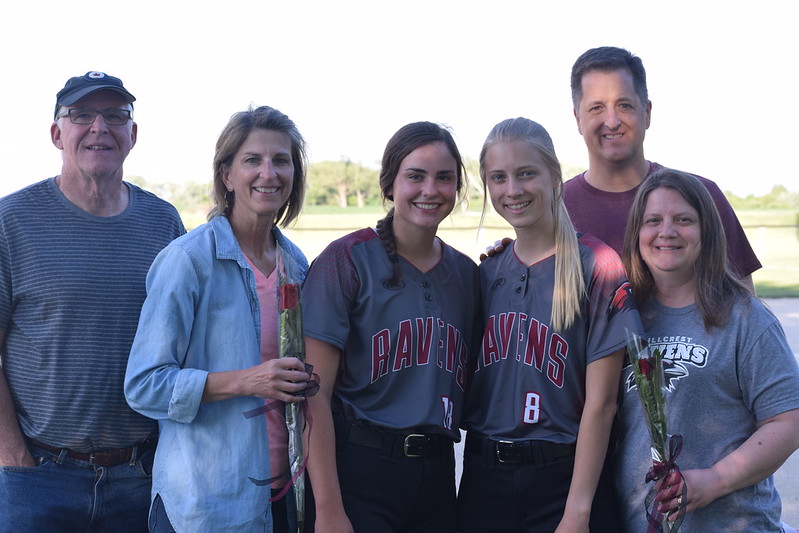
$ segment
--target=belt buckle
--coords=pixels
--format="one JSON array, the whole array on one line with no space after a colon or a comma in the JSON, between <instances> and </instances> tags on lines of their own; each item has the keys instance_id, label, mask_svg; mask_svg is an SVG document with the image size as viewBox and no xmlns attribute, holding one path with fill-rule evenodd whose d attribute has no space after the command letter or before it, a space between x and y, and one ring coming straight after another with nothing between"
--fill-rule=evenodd
<instances>
[{"instance_id":1,"label":"belt buckle","mask_svg":"<svg viewBox=\"0 0 799 533\"><path fill-rule=\"evenodd\" d=\"M117 449L101 451L93 451L88 454L88 461L91 466L106 466L110 467L119 465L129 461L132 456L131 449L129 448L125 448L123 449Z\"/></svg>"},{"instance_id":2,"label":"belt buckle","mask_svg":"<svg viewBox=\"0 0 799 533\"><path fill-rule=\"evenodd\" d=\"M515 463L520 461L513 459L518 459L518 454L513 452L519 450L523 450L524 444L514 441L500 440L495 443L495 450L496 458L499 463ZM512 455L507 452L513 450ZM503 446L507 448L503 451Z\"/></svg>"},{"instance_id":3,"label":"belt buckle","mask_svg":"<svg viewBox=\"0 0 799 533\"><path fill-rule=\"evenodd\" d=\"M405 456L411 458L415 458L424 457L424 454L412 453L409 449L409 439L414 438L421 438L427 440L427 436L423 434L410 434L405 437L403 445L403 451Z\"/></svg>"}]
</instances>

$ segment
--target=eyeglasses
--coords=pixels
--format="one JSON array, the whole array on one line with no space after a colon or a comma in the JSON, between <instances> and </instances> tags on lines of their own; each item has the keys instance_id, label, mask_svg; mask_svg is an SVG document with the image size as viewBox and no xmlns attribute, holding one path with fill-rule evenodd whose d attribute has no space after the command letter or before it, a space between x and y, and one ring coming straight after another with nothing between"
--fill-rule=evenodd
<instances>
[{"instance_id":1,"label":"eyeglasses","mask_svg":"<svg viewBox=\"0 0 799 533\"><path fill-rule=\"evenodd\" d=\"M59 118L68 116L70 120L73 124L88 125L94 122L98 114L102 114L103 118L107 125L124 125L132 118L130 110L113 108L101 110L97 110L81 108L66 109L66 113L59 115Z\"/></svg>"}]
</instances>

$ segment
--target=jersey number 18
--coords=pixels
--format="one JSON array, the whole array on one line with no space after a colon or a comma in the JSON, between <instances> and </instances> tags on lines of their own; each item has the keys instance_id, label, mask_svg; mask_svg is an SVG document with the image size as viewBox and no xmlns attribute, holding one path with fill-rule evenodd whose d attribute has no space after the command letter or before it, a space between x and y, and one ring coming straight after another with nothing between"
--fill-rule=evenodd
<instances>
[{"instance_id":1,"label":"jersey number 18","mask_svg":"<svg viewBox=\"0 0 799 533\"><path fill-rule=\"evenodd\" d=\"M453 403L450 398L446 396L442 396L441 398L443 406L443 426L448 430L452 430L453 408Z\"/></svg>"}]
</instances>

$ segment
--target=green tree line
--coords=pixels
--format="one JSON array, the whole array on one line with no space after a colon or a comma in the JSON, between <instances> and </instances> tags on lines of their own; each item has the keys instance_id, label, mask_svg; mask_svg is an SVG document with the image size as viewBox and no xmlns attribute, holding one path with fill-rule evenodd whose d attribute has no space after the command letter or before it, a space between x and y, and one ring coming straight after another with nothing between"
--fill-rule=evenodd
<instances>
[{"instance_id":1,"label":"green tree line","mask_svg":"<svg viewBox=\"0 0 799 533\"><path fill-rule=\"evenodd\" d=\"M770 192L762 196L749 195L743 198L737 196L729 191L725 191L725 195L730 202L734 209L760 210L777 209L799 209L799 192L795 192L789 191L784 185L777 185L772 187Z\"/></svg>"},{"instance_id":2,"label":"green tree line","mask_svg":"<svg viewBox=\"0 0 799 533\"><path fill-rule=\"evenodd\" d=\"M379 182L379 171L343 157L340 161L320 161L309 165L305 205L312 206L352 207L357 208L380 205L382 201ZM127 179L169 201L182 213L206 213L211 205L211 182L151 182L142 177L128 177ZM799 209L799 193L790 191L785 186L777 185L766 195L740 197L728 191L724 192L733 207L738 210ZM467 157L464 162L469 179L468 201L471 209L480 209L483 204L484 193L479 174L479 162ZM567 179L584 170L573 165L563 164L563 176Z\"/></svg>"}]
</instances>

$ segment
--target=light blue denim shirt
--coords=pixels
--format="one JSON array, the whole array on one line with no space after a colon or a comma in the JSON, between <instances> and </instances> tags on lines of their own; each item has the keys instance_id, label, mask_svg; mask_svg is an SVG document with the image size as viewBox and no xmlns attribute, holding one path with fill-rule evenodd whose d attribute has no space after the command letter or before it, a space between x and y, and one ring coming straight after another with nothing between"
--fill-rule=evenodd
<instances>
[{"instance_id":1,"label":"light blue denim shirt","mask_svg":"<svg viewBox=\"0 0 799 533\"><path fill-rule=\"evenodd\" d=\"M130 407L143 414L159 421L160 437L155 456L152 496L160 495L170 520L177 531L206 532L271 532L270 486L262 481L270 477L268 440L265 415L244 416L263 408L265 400L253 397L240 397L208 403L201 403L207 373L248 368L260 363L260 313L255 277L238 244L226 217L218 216L168 245L155 259L147 277L147 293L129 360L125 380L125 394ZM307 260L300 250L275 228L273 232L283 250L298 263L303 277L307 269Z\"/></svg>"}]
</instances>

